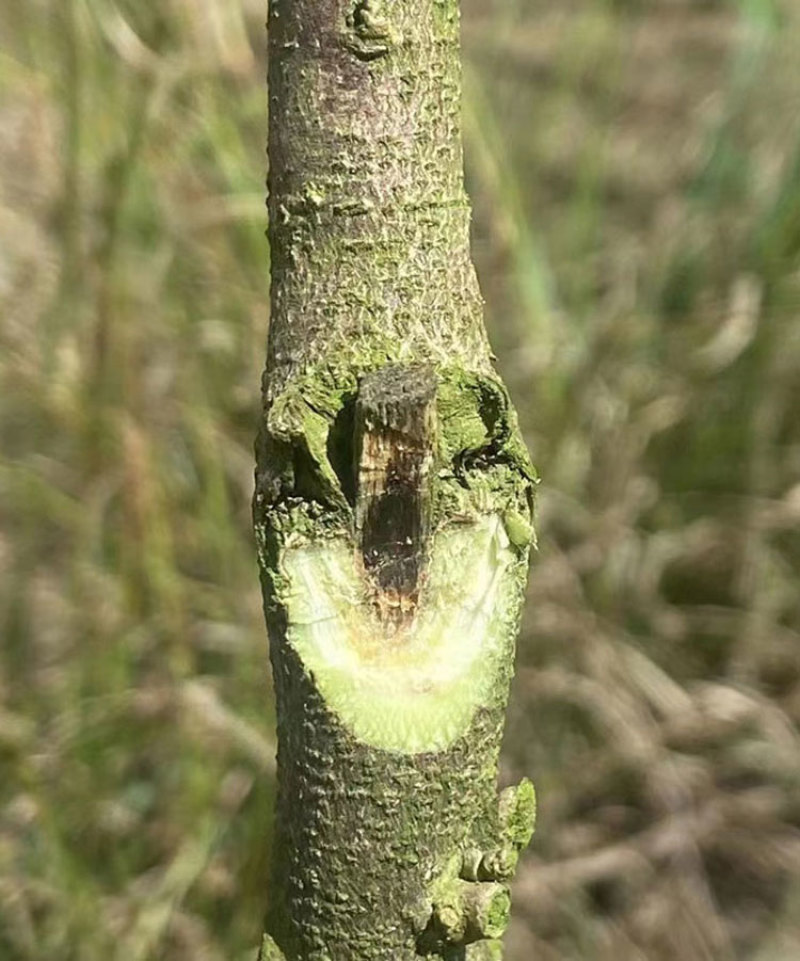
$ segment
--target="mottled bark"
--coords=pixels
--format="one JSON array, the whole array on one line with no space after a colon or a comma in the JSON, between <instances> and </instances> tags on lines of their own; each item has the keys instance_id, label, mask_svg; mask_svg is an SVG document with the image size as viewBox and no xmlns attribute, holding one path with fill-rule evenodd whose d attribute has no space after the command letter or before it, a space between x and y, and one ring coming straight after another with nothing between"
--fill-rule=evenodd
<instances>
[{"instance_id":1,"label":"mottled bark","mask_svg":"<svg viewBox=\"0 0 800 961\"><path fill-rule=\"evenodd\" d=\"M477 283L469 254L469 210L462 184L458 0L273 0L270 7L270 234L272 257L272 308L254 511L278 711L279 769L275 856L262 961L411 961L416 958L498 959L509 909L508 882L533 829L534 791L527 781L496 796L497 762L529 554L533 475L505 389L492 368Z\"/></svg>"}]
</instances>

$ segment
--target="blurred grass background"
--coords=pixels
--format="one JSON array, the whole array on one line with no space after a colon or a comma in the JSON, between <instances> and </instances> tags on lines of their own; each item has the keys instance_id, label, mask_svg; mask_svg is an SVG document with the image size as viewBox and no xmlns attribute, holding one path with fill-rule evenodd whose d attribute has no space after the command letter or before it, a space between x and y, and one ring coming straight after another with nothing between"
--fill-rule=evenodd
<instances>
[{"instance_id":1,"label":"blurred grass background","mask_svg":"<svg viewBox=\"0 0 800 961\"><path fill-rule=\"evenodd\" d=\"M475 209L475 250L493 341L541 473L539 536L504 755L504 777L535 777L542 802L538 834L517 882L509 961L798 961L800 940L800 5L794 0L464 0L467 172ZM0 10L0 961L251 961L265 901L274 772L272 703L250 525L252 458L268 312L268 251L264 235L265 49L262 0L10 0Z\"/></svg>"}]
</instances>

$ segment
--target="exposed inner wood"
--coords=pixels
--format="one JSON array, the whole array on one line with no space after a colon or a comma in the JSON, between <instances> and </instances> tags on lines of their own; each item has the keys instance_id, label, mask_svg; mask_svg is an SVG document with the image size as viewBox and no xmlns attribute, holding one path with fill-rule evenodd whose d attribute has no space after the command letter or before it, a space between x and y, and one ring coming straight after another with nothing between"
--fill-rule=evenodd
<instances>
[{"instance_id":1,"label":"exposed inner wood","mask_svg":"<svg viewBox=\"0 0 800 961\"><path fill-rule=\"evenodd\" d=\"M356 533L365 572L374 591L374 598L381 620L389 627L395 629L410 622L417 607L428 555L430 499L430 479L436 423L436 377L431 367L418 365L386 367L363 378L358 395L355 420L357 469Z\"/></svg>"}]
</instances>

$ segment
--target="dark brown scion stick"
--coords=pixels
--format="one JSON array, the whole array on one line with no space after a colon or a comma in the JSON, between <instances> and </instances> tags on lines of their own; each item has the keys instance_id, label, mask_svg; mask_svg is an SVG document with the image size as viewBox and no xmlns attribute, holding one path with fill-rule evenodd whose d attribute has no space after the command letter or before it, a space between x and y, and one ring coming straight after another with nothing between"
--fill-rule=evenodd
<instances>
[{"instance_id":1,"label":"dark brown scion stick","mask_svg":"<svg viewBox=\"0 0 800 961\"><path fill-rule=\"evenodd\" d=\"M356 409L356 436L358 475L355 521L357 537L365 570L375 589L375 601L381 620L397 628L412 619L418 603L427 557L430 528L430 479L436 423L436 376L430 366L389 366L367 375L361 380Z\"/></svg>"}]
</instances>

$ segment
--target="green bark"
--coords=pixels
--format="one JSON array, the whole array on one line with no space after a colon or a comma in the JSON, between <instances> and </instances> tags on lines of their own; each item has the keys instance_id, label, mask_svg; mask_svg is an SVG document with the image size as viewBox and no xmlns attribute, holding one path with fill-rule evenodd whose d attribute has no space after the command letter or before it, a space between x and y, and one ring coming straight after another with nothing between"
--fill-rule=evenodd
<instances>
[{"instance_id":1,"label":"green bark","mask_svg":"<svg viewBox=\"0 0 800 961\"><path fill-rule=\"evenodd\" d=\"M497 796L497 763L528 561L534 476L505 390L492 367L477 283L469 253L469 209L462 184L458 0L273 0L270 7L270 217L272 308L254 512L278 712L279 774L274 865L262 961L410 961L415 958L498 959L509 909L508 882L533 829L534 790L528 781Z\"/></svg>"}]
</instances>

